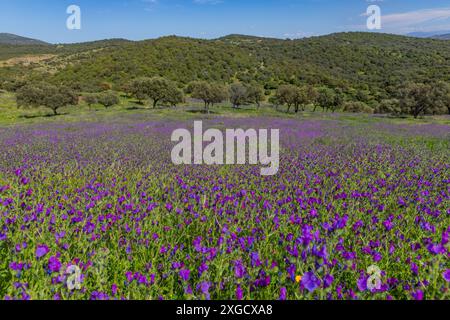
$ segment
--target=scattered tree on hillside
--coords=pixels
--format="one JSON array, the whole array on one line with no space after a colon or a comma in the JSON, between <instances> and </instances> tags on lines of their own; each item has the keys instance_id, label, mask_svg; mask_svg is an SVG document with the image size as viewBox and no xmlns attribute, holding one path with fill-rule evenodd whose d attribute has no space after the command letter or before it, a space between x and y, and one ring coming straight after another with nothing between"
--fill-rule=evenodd
<instances>
[{"instance_id":1,"label":"scattered tree on hillside","mask_svg":"<svg viewBox=\"0 0 450 320\"><path fill-rule=\"evenodd\" d=\"M398 96L402 113L411 115L415 118L417 118L421 115L432 114L441 114L445 112L446 102L447 96L445 92L445 86L437 84L409 83L398 89Z\"/></svg>"},{"instance_id":2,"label":"scattered tree on hillside","mask_svg":"<svg viewBox=\"0 0 450 320\"><path fill-rule=\"evenodd\" d=\"M171 99L170 95L171 96L177 89L176 85L173 82L161 77L157 77L149 78L143 77L145 78L139 78L133 81L131 85L130 92L140 101L147 99L153 100L153 108L155 108L159 102L164 102L165 99Z\"/></svg>"},{"instance_id":3,"label":"scattered tree on hillside","mask_svg":"<svg viewBox=\"0 0 450 320\"><path fill-rule=\"evenodd\" d=\"M450 114L450 83L443 82L439 82L433 85L433 87L432 97L433 97L435 104L434 109L434 113L437 114L444 114L446 113Z\"/></svg>"},{"instance_id":4,"label":"scattered tree on hillside","mask_svg":"<svg viewBox=\"0 0 450 320\"><path fill-rule=\"evenodd\" d=\"M184 95L182 91L175 86L168 87L168 88L166 96L163 98L162 102L167 105L171 107L175 107L180 103L184 102Z\"/></svg>"},{"instance_id":5,"label":"scattered tree on hillside","mask_svg":"<svg viewBox=\"0 0 450 320\"><path fill-rule=\"evenodd\" d=\"M27 84L26 81L17 79L13 79L13 80L1 82L0 88L5 90L9 92L15 92Z\"/></svg>"},{"instance_id":6,"label":"scattered tree on hillside","mask_svg":"<svg viewBox=\"0 0 450 320\"><path fill-rule=\"evenodd\" d=\"M248 103L248 94L247 87L246 87L240 83L235 83L230 86L229 93L230 102L232 103L233 107L234 108L238 108L242 105L244 105Z\"/></svg>"},{"instance_id":7,"label":"scattered tree on hillside","mask_svg":"<svg viewBox=\"0 0 450 320\"><path fill-rule=\"evenodd\" d=\"M327 110L334 104L335 94L333 90L328 88L320 88L318 91L318 96L317 101L321 108L322 108L324 112Z\"/></svg>"},{"instance_id":8,"label":"scattered tree on hillside","mask_svg":"<svg viewBox=\"0 0 450 320\"><path fill-rule=\"evenodd\" d=\"M59 87L44 83L40 83L36 84L31 84L24 86L18 90L16 95L17 105L20 107L45 107L51 109L54 115L58 115L57 110L65 106L74 105L78 105L78 95L70 89L63 86Z\"/></svg>"},{"instance_id":9,"label":"scattered tree on hillside","mask_svg":"<svg viewBox=\"0 0 450 320\"><path fill-rule=\"evenodd\" d=\"M268 100L270 104L272 104L273 108L274 106L277 111L278 111L280 104L281 104L279 100L278 101L278 97L279 96L275 95L270 97L269 98Z\"/></svg>"},{"instance_id":10,"label":"scattered tree on hillside","mask_svg":"<svg viewBox=\"0 0 450 320\"><path fill-rule=\"evenodd\" d=\"M189 84L186 90L187 93L190 93L192 98L202 100L204 104L206 111L208 108L208 106L210 102L211 92L211 87L209 83L205 81L196 81Z\"/></svg>"},{"instance_id":11,"label":"scattered tree on hillside","mask_svg":"<svg viewBox=\"0 0 450 320\"><path fill-rule=\"evenodd\" d=\"M229 98L227 86L222 85L217 83L213 83L212 85L211 83L211 93L210 102L211 106L215 106L214 105L225 101Z\"/></svg>"},{"instance_id":12,"label":"scattered tree on hillside","mask_svg":"<svg viewBox=\"0 0 450 320\"><path fill-rule=\"evenodd\" d=\"M315 91L309 86L302 86L304 87L297 88L295 93L294 102L295 112L298 113L301 107L301 111L305 111L306 106L314 101L314 97Z\"/></svg>"},{"instance_id":13,"label":"scattered tree on hillside","mask_svg":"<svg viewBox=\"0 0 450 320\"><path fill-rule=\"evenodd\" d=\"M287 112L289 112L291 107L293 106L296 100L297 91L298 89L296 86L292 85L281 85L277 90L277 91L275 96L277 101L282 105L287 105Z\"/></svg>"},{"instance_id":14,"label":"scattered tree on hillside","mask_svg":"<svg viewBox=\"0 0 450 320\"><path fill-rule=\"evenodd\" d=\"M305 111L306 106L311 103L315 102L317 98L317 91L313 87L309 86L298 87L294 85L283 85L278 88L274 99L280 104L283 105L287 105L287 111L288 113L293 105L294 110L297 114L300 110Z\"/></svg>"},{"instance_id":15,"label":"scattered tree on hillside","mask_svg":"<svg viewBox=\"0 0 450 320\"><path fill-rule=\"evenodd\" d=\"M314 87L310 85L309 84L306 88L306 95L309 103L314 105L314 112L316 109L316 105L318 97L318 90Z\"/></svg>"},{"instance_id":16,"label":"scattered tree on hillside","mask_svg":"<svg viewBox=\"0 0 450 320\"><path fill-rule=\"evenodd\" d=\"M380 114L384 114L397 115L401 114L400 101L397 99L385 99L380 102L378 106L375 110L376 113Z\"/></svg>"},{"instance_id":17,"label":"scattered tree on hillside","mask_svg":"<svg viewBox=\"0 0 450 320\"><path fill-rule=\"evenodd\" d=\"M143 104L143 101L149 98L147 94L147 83L149 79L150 78L139 78L134 80L133 80L127 88L129 90L128 93L132 96L139 100L140 103Z\"/></svg>"},{"instance_id":18,"label":"scattered tree on hillside","mask_svg":"<svg viewBox=\"0 0 450 320\"><path fill-rule=\"evenodd\" d=\"M263 87L260 86L256 84L249 84L251 85L247 85L247 94L248 102L256 104L257 108L259 109L261 104L265 99L265 93Z\"/></svg>"},{"instance_id":19,"label":"scattered tree on hillside","mask_svg":"<svg viewBox=\"0 0 450 320\"><path fill-rule=\"evenodd\" d=\"M337 90L336 92L335 90L328 88L321 88L318 90L317 101L317 102L323 110L324 112L326 111L330 111L334 112L341 108L344 101L343 93Z\"/></svg>"},{"instance_id":20,"label":"scattered tree on hillside","mask_svg":"<svg viewBox=\"0 0 450 320\"><path fill-rule=\"evenodd\" d=\"M191 93L191 98L198 99L203 101L205 107L205 111L209 112L209 107L226 100L228 97L228 93L226 87L215 83L211 84L205 81L196 81L188 84L187 92Z\"/></svg>"},{"instance_id":21,"label":"scattered tree on hillside","mask_svg":"<svg viewBox=\"0 0 450 320\"><path fill-rule=\"evenodd\" d=\"M91 94L84 96L83 99L89 107L90 111L92 108L92 106L98 103L98 95L96 94Z\"/></svg>"},{"instance_id":22,"label":"scattered tree on hillside","mask_svg":"<svg viewBox=\"0 0 450 320\"><path fill-rule=\"evenodd\" d=\"M359 101L348 101L343 104L343 110L344 112L355 113L373 113L374 110L368 106L368 105L363 102Z\"/></svg>"},{"instance_id":23,"label":"scattered tree on hillside","mask_svg":"<svg viewBox=\"0 0 450 320\"><path fill-rule=\"evenodd\" d=\"M120 103L120 100L118 96L113 92L103 92L105 93L100 93L97 98L98 103L102 105L107 109L107 108L111 107Z\"/></svg>"}]
</instances>

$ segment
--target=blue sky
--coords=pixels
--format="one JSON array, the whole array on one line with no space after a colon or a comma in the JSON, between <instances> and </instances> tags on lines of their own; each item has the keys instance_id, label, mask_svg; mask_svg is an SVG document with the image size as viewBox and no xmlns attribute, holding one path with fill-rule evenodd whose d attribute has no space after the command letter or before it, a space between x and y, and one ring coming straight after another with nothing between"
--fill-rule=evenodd
<instances>
[{"instance_id":1,"label":"blue sky","mask_svg":"<svg viewBox=\"0 0 450 320\"><path fill-rule=\"evenodd\" d=\"M148 39L166 35L177 35L204 38L214 38L233 33L282 38L296 38L345 31L367 31L365 13L369 5L376 4L382 9L382 32L404 34L412 32L438 32L450 29L450 0L434 0L94 0L0 0L0 32L7 32L40 39L54 43L68 43L119 37L134 40ZM81 7L82 30L67 30L66 25L67 15L66 10L71 3Z\"/></svg>"}]
</instances>

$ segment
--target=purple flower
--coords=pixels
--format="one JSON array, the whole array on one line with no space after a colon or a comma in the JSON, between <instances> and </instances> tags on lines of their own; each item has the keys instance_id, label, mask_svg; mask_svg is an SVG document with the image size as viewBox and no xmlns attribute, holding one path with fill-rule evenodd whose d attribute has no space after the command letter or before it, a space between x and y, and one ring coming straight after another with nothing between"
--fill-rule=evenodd
<instances>
[{"instance_id":1,"label":"purple flower","mask_svg":"<svg viewBox=\"0 0 450 320\"><path fill-rule=\"evenodd\" d=\"M92 291L91 298L89 299L94 300L109 300L109 296L106 293L94 291L93 293Z\"/></svg>"},{"instance_id":2,"label":"purple flower","mask_svg":"<svg viewBox=\"0 0 450 320\"><path fill-rule=\"evenodd\" d=\"M61 267L61 263L59 259L55 256L53 256L49 258L48 267L49 269L52 273L56 273L60 271Z\"/></svg>"},{"instance_id":3,"label":"purple flower","mask_svg":"<svg viewBox=\"0 0 450 320\"><path fill-rule=\"evenodd\" d=\"M183 282L184 280L185 282L189 280L190 276L190 270L184 269L179 271L179 275Z\"/></svg>"},{"instance_id":4,"label":"purple flower","mask_svg":"<svg viewBox=\"0 0 450 320\"><path fill-rule=\"evenodd\" d=\"M334 277L332 275L328 274L327 274L324 279L324 288L329 288L332 284L334 280Z\"/></svg>"},{"instance_id":5,"label":"purple flower","mask_svg":"<svg viewBox=\"0 0 450 320\"><path fill-rule=\"evenodd\" d=\"M112 284L111 288L112 296L115 296L117 294L118 288L116 284Z\"/></svg>"},{"instance_id":6,"label":"purple flower","mask_svg":"<svg viewBox=\"0 0 450 320\"><path fill-rule=\"evenodd\" d=\"M185 294L190 295L194 294L193 293L192 288L189 284L185 287Z\"/></svg>"},{"instance_id":7,"label":"purple flower","mask_svg":"<svg viewBox=\"0 0 450 320\"><path fill-rule=\"evenodd\" d=\"M443 275L443 279L444 278L446 282L450 282L450 269L446 269L448 270L444 271Z\"/></svg>"},{"instance_id":8,"label":"purple flower","mask_svg":"<svg viewBox=\"0 0 450 320\"><path fill-rule=\"evenodd\" d=\"M419 270L417 265L415 263L411 263L411 270L414 275L418 275L419 274L418 270Z\"/></svg>"},{"instance_id":9,"label":"purple flower","mask_svg":"<svg viewBox=\"0 0 450 320\"><path fill-rule=\"evenodd\" d=\"M127 282L129 283L133 282L134 278L134 276L132 272L129 271L125 273L126 279L127 277Z\"/></svg>"},{"instance_id":10,"label":"purple flower","mask_svg":"<svg viewBox=\"0 0 450 320\"><path fill-rule=\"evenodd\" d=\"M256 252L252 252L250 255L251 259L251 263L252 267L257 267L261 266L262 263L261 262L259 258L259 254Z\"/></svg>"},{"instance_id":11,"label":"purple flower","mask_svg":"<svg viewBox=\"0 0 450 320\"><path fill-rule=\"evenodd\" d=\"M416 300L423 300L424 296L424 295L423 291L419 290L416 290L418 291L412 293L412 297Z\"/></svg>"},{"instance_id":12,"label":"purple flower","mask_svg":"<svg viewBox=\"0 0 450 320\"><path fill-rule=\"evenodd\" d=\"M36 259L39 259L44 256L49 252L49 249L47 245L38 245L35 253L36 257Z\"/></svg>"},{"instance_id":13,"label":"purple flower","mask_svg":"<svg viewBox=\"0 0 450 320\"><path fill-rule=\"evenodd\" d=\"M172 268L173 270L178 269L180 269L185 265L181 262L173 262L172 264Z\"/></svg>"},{"instance_id":14,"label":"purple flower","mask_svg":"<svg viewBox=\"0 0 450 320\"><path fill-rule=\"evenodd\" d=\"M201 282L197 287L197 291L198 290L204 295L206 300L210 300L210 297L209 290L211 286L212 285L208 282L204 281L205 282Z\"/></svg>"},{"instance_id":15,"label":"purple flower","mask_svg":"<svg viewBox=\"0 0 450 320\"><path fill-rule=\"evenodd\" d=\"M24 265L23 263L12 262L9 264L9 268L14 271L21 271L23 269Z\"/></svg>"},{"instance_id":16,"label":"purple flower","mask_svg":"<svg viewBox=\"0 0 450 320\"><path fill-rule=\"evenodd\" d=\"M378 262L382 260L382 256L379 252L375 252L373 255L374 262Z\"/></svg>"},{"instance_id":17,"label":"purple flower","mask_svg":"<svg viewBox=\"0 0 450 320\"><path fill-rule=\"evenodd\" d=\"M199 277L205 272L208 270L208 266L207 264L203 262L199 267L199 269L198 267Z\"/></svg>"},{"instance_id":18,"label":"purple flower","mask_svg":"<svg viewBox=\"0 0 450 320\"><path fill-rule=\"evenodd\" d=\"M240 285L238 285L236 289L236 299L238 300L242 300L243 298L243 291Z\"/></svg>"},{"instance_id":19,"label":"purple flower","mask_svg":"<svg viewBox=\"0 0 450 320\"><path fill-rule=\"evenodd\" d=\"M280 290L280 295L279 300L284 301L287 299L287 289L284 287L283 286Z\"/></svg>"},{"instance_id":20,"label":"purple flower","mask_svg":"<svg viewBox=\"0 0 450 320\"><path fill-rule=\"evenodd\" d=\"M429 252L435 255L442 254L440 253L445 253L445 249L442 245L438 244L429 244L427 248Z\"/></svg>"},{"instance_id":21,"label":"purple flower","mask_svg":"<svg viewBox=\"0 0 450 320\"><path fill-rule=\"evenodd\" d=\"M235 262L234 270L235 274L235 277L239 279L244 277L245 273L245 268L240 260L236 261Z\"/></svg>"},{"instance_id":22,"label":"purple flower","mask_svg":"<svg viewBox=\"0 0 450 320\"><path fill-rule=\"evenodd\" d=\"M393 225L392 221L388 220L387 219L384 223L383 221L384 228L385 226L386 231L389 231L393 229Z\"/></svg>"},{"instance_id":23,"label":"purple flower","mask_svg":"<svg viewBox=\"0 0 450 320\"><path fill-rule=\"evenodd\" d=\"M321 283L319 279L317 278L313 272L307 272L302 279L302 284L308 291L312 293L313 292L319 287Z\"/></svg>"},{"instance_id":24,"label":"purple flower","mask_svg":"<svg viewBox=\"0 0 450 320\"><path fill-rule=\"evenodd\" d=\"M367 287L368 277L364 276L366 275L361 275L357 282L357 286L360 291L363 292L367 290Z\"/></svg>"}]
</instances>

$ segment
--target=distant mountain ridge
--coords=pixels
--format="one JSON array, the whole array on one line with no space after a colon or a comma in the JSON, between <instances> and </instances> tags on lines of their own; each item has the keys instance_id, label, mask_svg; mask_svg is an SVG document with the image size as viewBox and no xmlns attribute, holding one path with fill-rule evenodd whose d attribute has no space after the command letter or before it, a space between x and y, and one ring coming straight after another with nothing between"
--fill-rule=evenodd
<instances>
[{"instance_id":1,"label":"distant mountain ridge","mask_svg":"<svg viewBox=\"0 0 450 320\"><path fill-rule=\"evenodd\" d=\"M438 35L431 37L434 39L446 40L450 40L450 33L446 34Z\"/></svg>"},{"instance_id":2,"label":"distant mountain ridge","mask_svg":"<svg viewBox=\"0 0 450 320\"><path fill-rule=\"evenodd\" d=\"M450 39L450 32L448 29L447 31L443 31L425 32L414 32L407 34L407 36L419 38L426 38L437 39L446 40Z\"/></svg>"},{"instance_id":3,"label":"distant mountain ridge","mask_svg":"<svg viewBox=\"0 0 450 320\"><path fill-rule=\"evenodd\" d=\"M0 33L0 44L5 45L48 45L50 44L43 41L25 37L19 36L14 34L6 33Z\"/></svg>"},{"instance_id":4,"label":"distant mountain ridge","mask_svg":"<svg viewBox=\"0 0 450 320\"><path fill-rule=\"evenodd\" d=\"M0 45L15 46L34 46L38 45L45 46L90 46L95 47L114 46L133 43L158 40L166 38L181 38L195 40L206 40L204 39L197 39L188 37L170 36L163 37L156 39L147 39L136 41L120 38L105 39L75 43L49 43L41 40L30 38L8 33L0 33ZM217 41L229 43L256 42L265 42L292 41L292 39L287 39L255 36L235 34L230 34L216 39L212 39L209 41ZM450 31L443 31L439 32L413 32L405 35L409 37L446 40L450 40ZM332 34L321 36L322 37L332 36L336 34Z\"/></svg>"}]
</instances>

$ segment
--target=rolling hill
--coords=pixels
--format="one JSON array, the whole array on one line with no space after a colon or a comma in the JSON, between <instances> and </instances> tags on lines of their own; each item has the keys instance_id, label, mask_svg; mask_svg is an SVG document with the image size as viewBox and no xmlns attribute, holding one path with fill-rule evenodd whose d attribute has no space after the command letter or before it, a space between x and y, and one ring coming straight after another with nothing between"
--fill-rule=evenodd
<instances>
[{"instance_id":1,"label":"rolling hill","mask_svg":"<svg viewBox=\"0 0 450 320\"><path fill-rule=\"evenodd\" d=\"M43 41L38 40L24 37L12 34L6 33L0 33L0 45L18 45L16 46L23 45L49 45L49 44Z\"/></svg>"},{"instance_id":2,"label":"rolling hill","mask_svg":"<svg viewBox=\"0 0 450 320\"><path fill-rule=\"evenodd\" d=\"M182 87L194 80L204 80L228 83L239 81L260 83L268 91L275 89L281 84L288 83L299 85L307 83L317 86L339 88L362 101L378 100L389 96L389 91L398 84L408 81L423 82L435 80L450 81L450 42L431 39L423 39L386 34L350 32L296 40L286 40L237 35L232 35L213 40L205 40L173 36L136 42L118 39L76 44L44 46L26 46L27 54L55 54L54 58L26 68L19 66L0 69L0 82L16 77L23 79L40 80L43 76L50 82L66 84L83 91L98 91L103 83L109 83L119 90L132 79L141 76L163 76L177 82ZM23 54L24 48L0 45L0 57Z\"/></svg>"}]
</instances>

